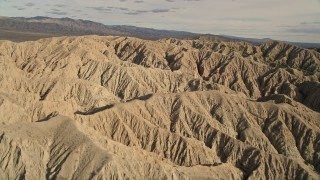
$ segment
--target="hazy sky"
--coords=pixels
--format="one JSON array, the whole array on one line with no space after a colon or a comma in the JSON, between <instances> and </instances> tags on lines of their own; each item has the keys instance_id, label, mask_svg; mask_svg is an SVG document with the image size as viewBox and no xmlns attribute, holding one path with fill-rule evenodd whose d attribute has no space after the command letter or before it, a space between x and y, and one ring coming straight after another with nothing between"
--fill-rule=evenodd
<instances>
[{"instance_id":1,"label":"hazy sky","mask_svg":"<svg viewBox=\"0 0 320 180\"><path fill-rule=\"evenodd\" d=\"M78 19L86 19L112 25L130 25L155 28L159 29L180 30L203 33L219 34L258 38L269 38L283 40L306 42L315 42L320 43L320 0L89 0L87 1L81 0L0 0L0 16L15 16L30 17L35 16L68 17Z\"/></svg>"}]
</instances>

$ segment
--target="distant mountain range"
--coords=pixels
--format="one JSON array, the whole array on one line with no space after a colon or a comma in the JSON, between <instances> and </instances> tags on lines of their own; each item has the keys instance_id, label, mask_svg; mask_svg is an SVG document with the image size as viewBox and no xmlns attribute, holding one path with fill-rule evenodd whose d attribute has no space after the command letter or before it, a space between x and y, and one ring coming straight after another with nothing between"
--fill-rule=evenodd
<instances>
[{"instance_id":1,"label":"distant mountain range","mask_svg":"<svg viewBox=\"0 0 320 180\"><path fill-rule=\"evenodd\" d=\"M248 38L232 36L222 36L228 39L236 40L240 41L244 41L249 42L256 45L260 45L267 42L272 41L274 40L269 38L258 39L252 38ZM320 46L320 43L312 43L298 42L294 42L284 41L284 42L289 44L306 48L310 48L314 49L319 50Z\"/></svg>"},{"instance_id":2,"label":"distant mountain range","mask_svg":"<svg viewBox=\"0 0 320 180\"><path fill-rule=\"evenodd\" d=\"M142 38L147 39L157 39L169 37L180 38L193 37L198 34L188 32L180 31L164 30L160 30L148 28L144 28L132 26L120 25L104 25L104 24L86 20L77 20L69 18L57 18L43 17L40 16L36 17L29 18L17 17L0 17L0 27L2 30L11 31L38 33L42 34L43 33L53 35L89 35L93 34L100 35L125 36L130 36Z\"/></svg>"},{"instance_id":3,"label":"distant mountain range","mask_svg":"<svg viewBox=\"0 0 320 180\"><path fill-rule=\"evenodd\" d=\"M186 39L190 38L199 39L199 36L211 36L212 38L219 39L226 41L245 41L256 45L260 45L264 43L273 40L267 38L261 39L237 37L235 36L217 35L193 33L184 31L163 30L123 25L104 25L104 24L86 20L78 19L79 20L68 18L55 18L39 16L30 18L18 17L0 17L0 40L23 41L32 40L36 40L41 38L59 36L97 35L108 36L106 35L117 36L128 36L154 40L164 38L171 38ZM309 43L289 42L285 42L290 44L307 48L320 48L320 43Z\"/></svg>"}]
</instances>

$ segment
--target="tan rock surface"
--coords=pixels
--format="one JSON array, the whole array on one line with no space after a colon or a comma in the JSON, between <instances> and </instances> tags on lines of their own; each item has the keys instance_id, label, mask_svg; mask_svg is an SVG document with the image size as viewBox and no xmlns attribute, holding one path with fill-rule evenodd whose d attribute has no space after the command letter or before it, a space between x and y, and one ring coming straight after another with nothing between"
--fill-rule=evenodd
<instances>
[{"instance_id":1,"label":"tan rock surface","mask_svg":"<svg viewBox=\"0 0 320 180\"><path fill-rule=\"evenodd\" d=\"M70 179L255 179L320 179L320 53L278 42L270 42L259 46L238 42L225 42L213 39L184 40L168 39L149 41L135 38L117 37L82 36L41 39L40 41L16 43L0 40L0 174L7 179L43 179L47 178Z\"/></svg>"}]
</instances>

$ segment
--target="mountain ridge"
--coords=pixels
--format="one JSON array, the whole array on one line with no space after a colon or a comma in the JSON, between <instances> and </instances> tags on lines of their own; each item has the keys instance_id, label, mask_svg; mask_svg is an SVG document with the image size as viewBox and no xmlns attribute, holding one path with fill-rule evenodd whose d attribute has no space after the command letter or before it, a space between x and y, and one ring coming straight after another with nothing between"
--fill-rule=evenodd
<instances>
[{"instance_id":1,"label":"mountain ridge","mask_svg":"<svg viewBox=\"0 0 320 180\"><path fill-rule=\"evenodd\" d=\"M225 41L237 41L235 42L243 41L258 45L265 43L273 40L268 38L260 39L240 37L225 35L218 35L195 33L183 31L167 30L162 30L124 25L104 25L104 24L88 20L67 18L69 17L61 18L54 18L42 16L30 17L8 17L2 16L0 19L0 39L17 41L36 40L47 37L64 36L68 36L72 35L77 36L81 35L122 36L127 36L145 39L154 40L165 38L192 39L200 39L202 36L206 37L210 36ZM319 43L288 42L287 42L286 43L306 48L315 49L320 47Z\"/></svg>"},{"instance_id":2,"label":"mountain ridge","mask_svg":"<svg viewBox=\"0 0 320 180\"><path fill-rule=\"evenodd\" d=\"M54 35L88 35L92 34L101 35L131 36L149 39L157 39L167 37L189 37L194 36L197 34L182 31L164 30L160 30L149 28L144 28L132 26L120 25L106 25L92 21L79 19L77 20L69 18L56 18L44 17L40 16L38 17L27 18L21 17L4 17L0 19L0 28L8 30L25 31L43 33L51 33Z\"/></svg>"},{"instance_id":3,"label":"mountain ridge","mask_svg":"<svg viewBox=\"0 0 320 180\"><path fill-rule=\"evenodd\" d=\"M7 179L23 177L28 180L37 177L112 179L164 179L255 179L259 178L272 179L318 179L320 175L320 112L320 53L303 48L276 41L269 42L258 46L245 42L224 41L216 38L189 39L185 40L170 38L155 40L148 40L131 37L90 35L73 37L56 37L17 43L9 41L0 41L0 119L0 136L1 140L0 153L4 160L0 162L0 171ZM32 157L35 164L28 163Z\"/></svg>"}]
</instances>

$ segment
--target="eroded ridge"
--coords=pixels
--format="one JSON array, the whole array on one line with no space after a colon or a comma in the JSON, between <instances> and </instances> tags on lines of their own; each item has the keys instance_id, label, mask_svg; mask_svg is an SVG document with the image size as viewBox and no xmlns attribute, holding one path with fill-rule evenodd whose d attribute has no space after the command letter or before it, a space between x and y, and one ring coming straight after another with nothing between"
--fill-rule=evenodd
<instances>
[{"instance_id":1,"label":"eroded ridge","mask_svg":"<svg viewBox=\"0 0 320 180\"><path fill-rule=\"evenodd\" d=\"M0 173L7 179L61 178L72 179L150 179L154 178L183 179L197 179L201 178L218 179L318 179L320 171L320 82L320 54L316 51L302 48L275 41L258 46L242 42L225 42L220 40L201 38L194 40L163 39L155 41L124 37L81 36L42 39L38 41L17 43L6 41L0 41L0 158Z\"/></svg>"}]
</instances>

